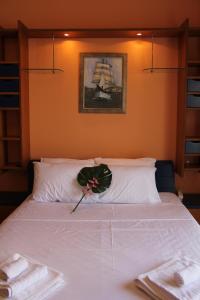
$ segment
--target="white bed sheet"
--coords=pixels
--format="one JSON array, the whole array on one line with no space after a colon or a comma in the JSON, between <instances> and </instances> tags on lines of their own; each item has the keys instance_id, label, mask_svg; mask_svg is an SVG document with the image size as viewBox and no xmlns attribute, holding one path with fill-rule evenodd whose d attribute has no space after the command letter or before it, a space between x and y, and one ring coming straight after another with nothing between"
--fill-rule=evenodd
<instances>
[{"instance_id":1,"label":"white bed sheet","mask_svg":"<svg viewBox=\"0 0 200 300\"><path fill-rule=\"evenodd\" d=\"M74 214L70 213L74 204L54 203L41 203L27 200L0 226L0 261L17 252L37 260L64 273L68 285L48 299L55 300L129 300L150 299L137 289L133 281L140 273L144 273L156 267L175 255L184 255L200 261L200 231L199 226L184 206L180 202L177 197L171 194L161 193L163 203L151 205L133 204L81 204Z\"/></svg>"}]
</instances>

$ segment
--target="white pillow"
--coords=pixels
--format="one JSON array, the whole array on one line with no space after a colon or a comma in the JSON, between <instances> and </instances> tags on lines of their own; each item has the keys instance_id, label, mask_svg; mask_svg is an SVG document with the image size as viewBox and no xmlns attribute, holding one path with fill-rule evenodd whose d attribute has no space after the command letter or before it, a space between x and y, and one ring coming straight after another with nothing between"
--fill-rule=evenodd
<instances>
[{"instance_id":1,"label":"white pillow","mask_svg":"<svg viewBox=\"0 0 200 300\"><path fill-rule=\"evenodd\" d=\"M96 164L105 164L110 165L127 166L145 166L154 167L155 165L156 159L152 158L139 158L135 159L117 158L95 158L94 160Z\"/></svg>"},{"instance_id":2,"label":"white pillow","mask_svg":"<svg viewBox=\"0 0 200 300\"><path fill-rule=\"evenodd\" d=\"M33 200L43 202L52 202L56 201L67 202L72 202L77 203L82 195L82 187L78 183L76 179L79 172L83 167L83 165L66 163L68 164L50 164L46 163L34 162L34 181L32 197ZM86 196L83 200L83 203L91 203L95 202L99 195L94 193L90 196ZM94 166L91 164L86 164L87 167Z\"/></svg>"},{"instance_id":3,"label":"white pillow","mask_svg":"<svg viewBox=\"0 0 200 300\"><path fill-rule=\"evenodd\" d=\"M152 167L142 167L120 166L108 166L112 172L112 181L110 187L103 193L99 195L99 202L104 203L153 203L160 203L161 201L156 187L155 178L155 174L156 168Z\"/></svg>"},{"instance_id":4,"label":"white pillow","mask_svg":"<svg viewBox=\"0 0 200 300\"><path fill-rule=\"evenodd\" d=\"M48 163L67 163L80 164L84 165L89 164L95 164L94 159L81 160L77 159L65 158L41 158L41 162Z\"/></svg>"}]
</instances>

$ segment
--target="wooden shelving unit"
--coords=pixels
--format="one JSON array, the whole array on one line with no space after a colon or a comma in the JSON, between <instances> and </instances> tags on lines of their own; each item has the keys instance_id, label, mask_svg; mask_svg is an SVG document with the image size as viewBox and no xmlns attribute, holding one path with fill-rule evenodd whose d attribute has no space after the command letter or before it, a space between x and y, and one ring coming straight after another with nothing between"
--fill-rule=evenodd
<instances>
[{"instance_id":1,"label":"wooden shelving unit","mask_svg":"<svg viewBox=\"0 0 200 300\"><path fill-rule=\"evenodd\" d=\"M29 159L29 112L28 89L28 74L22 70L28 67L28 29L20 22L18 22L18 28L15 30L0 29L0 170L20 170L24 168Z\"/></svg>"},{"instance_id":2,"label":"wooden shelving unit","mask_svg":"<svg viewBox=\"0 0 200 300\"><path fill-rule=\"evenodd\" d=\"M182 26L182 32L179 37L179 64L185 68L181 71L179 71L178 80L178 111L177 134L177 170L179 175L183 176L185 171L200 171L200 29L190 30L188 20Z\"/></svg>"}]
</instances>

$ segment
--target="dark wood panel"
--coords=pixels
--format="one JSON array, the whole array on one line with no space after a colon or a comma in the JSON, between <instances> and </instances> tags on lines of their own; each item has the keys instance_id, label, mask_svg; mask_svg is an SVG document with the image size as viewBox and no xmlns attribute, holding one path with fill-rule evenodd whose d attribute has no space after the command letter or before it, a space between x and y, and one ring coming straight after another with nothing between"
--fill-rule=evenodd
<instances>
[{"instance_id":1,"label":"dark wood panel","mask_svg":"<svg viewBox=\"0 0 200 300\"><path fill-rule=\"evenodd\" d=\"M178 39L179 47L179 67L183 67L183 69L179 70L178 75L178 94L177 117L177 138L176 161L176 167L177 173L181 176L183 176L184 172L184 154L185 140L184 142L185 134L185 109L186 105L187 85L187 58L188 52L187 54L188 44L188 33L189 23L187 19L181 26L181 32Z\"/></svg>"},{"instance_id":2,"label":"dark wood panel","mask_svg":"<svg viewBox=\"0 0 200 300\"><path fill-rule=\"evenodd\" d=\"M200 61L200 36L196 36L194 37L190 37L189 40L189 60L196 61Z\"/></svg>"},{"instance_id":3,"label":"dark wood panel","mask_svg":"<svg viewBox=\"0 0 200 300\"><path fill-rule=\"evenodd\" d=\"M17 29L5 29L1 27L0 28L0 37L8 37L13 38L17 37L18 34Z\"/></svg>"},{"instance_id":4,"label":"dark wood panel","mask_svg":"<svg viewBox=\"0 0 200 300\"><path fill-rule=\"evenodd\" d=\"M4 60L4 53L5 55L4 46L4 37L1 37L0 35L0 61Z\"/></svg>"},{"instance_id":5,"label":"dark wood panel","mask_svg":"<svg viewBox=\"0 0 200 300\"><path fill-rule=\"evenodd\" d=\"M5 37L4 40L4 60L7 61L17 61L18 59L19 54L18 51L18 39L17 37L13 38L9 38Z\"/></svg>"},{"instance_id":6,"label":"dark wood panel","mask_svg":"<svg viewBox=\"0 0 200 300\"><path fill-rule=\"evenodd\" d=\"M188 137L193 137L193 140L195 140L195 138L199 138L200 134L200 110L188 110L187 113L185 123L185 136Z\"/></svg>"},{"instance_id":7,"label":"dark wood panel","mask_svg":"<svg viewBox=\"0 0 200 300\"><path fill-rule=\"evenodd\" d=\"M5 129L4 136L7 137L19 137L20 135L20 116L19 111L15 110L10 110L8 111L4 111L5 117Z\"/></svg>"},{"instance_id":8,"label":"dark wood panel","mask_svg":"<svg viewBox=\"0 0 200 300\"><path fill-rule=\"evenodd\" d=\"M0 223L4 221L16 208L16 206L4 206L0 205Z\"/></svg>"},{"instance_id":9,"label":"dark wood panel","mask_svg":"<svg viewBox=\"0 0 200 300\"><path fill-rule=\"evenodd\" d=\"M192 209L190 208L189 210L192 215L196 220L200 225L200 209Z\"/></svg>"},{"instance_id":10,"label":"dark wood panel","mask_svg":"<svg viewBox=\"0 0 200 300\"><path fill-rule=\"evenodd\" d=\"M192 36L198 37L196 36L199 36L200 38L200 27L191 27L189 30L189 36L193 37Z\"/></svg>"},{"instance_id":11,"label":"dark wood panel","mask_svg":"<svg viewBox=\"0 0 200 300\"><path fill-rule=\"evenodd\" d=\"M0 223L15 210L17 206L18 206L25 200L28 195L28 192L25 191L17 192L1 191L0 194Z\"/></svg>"},{"instance_id":12,"label":"dark wood panel","mask_svg":"<svg viewBox=\"0 0 200 300\"><path fill-rule=\"evenodd\" d=\"M35 28L30 29L26 28L27 33L29 38L47 38L52 37L52 33L57 38L63 37L65 33L69 33L69 36L73 38L88 38L109 37L107 38L116 37L127 37L127 38L136 36L136 33L141 32L144 36L149 37L153 35L159 37L177 37L182 29L181 27L153 28L146 28L141 27L137 28L97 28L93 29L89 28L63 28L57 29L53 28L49 29ZM0 37L18 37L18 29L4 29L0 27ZM200 27L191 27L189 30L189 36L200 36Z\"/></svg>"},{"instance_id":13,"label":"dark wood panel","mask_svg":"<svg viewBox=\"0 0 200 300\"><path fill-rule=\"evenodd\" d=\"M20 72L20 105L21 127L21 137L22 141L21 150L21 160L23 168L27 163L28 163L30 154L30 150L29 127L29 78L28 74L25 70L23 70L28 68L28 29L19 21L18 21L19 43L19 50Z\"/></svg>"},{"instance_id":14,"label":"dark wood panel","mask_svg":"<svg viewBox=\"0 0 200 300\"><path fill-rule=\"evenodd\" d=\"M15 192L5 191L0 191L0 206L17 206L24 201L29 194L28 192L24 191Z\"/></svg>"},{"instance_id":15,"label":"dark wood panel","mask_svg":"<svg viewBox=\"0 0 200 300\"><path fill-rule=\"evenodd\" d=\"M119 29L113 28L108 28L104 29L100 28L94 29L71 29L64 29L29 29L28 32L29 38L50 38L54 35L55 38L65 38L64 34L68 33L68 38L138 38L137 33L142 33L142 36L147 37L152 37L152 35L156 37L177 37L179 33L180 29L178 28L117 28Z\"/></svg>"}]
</instances>

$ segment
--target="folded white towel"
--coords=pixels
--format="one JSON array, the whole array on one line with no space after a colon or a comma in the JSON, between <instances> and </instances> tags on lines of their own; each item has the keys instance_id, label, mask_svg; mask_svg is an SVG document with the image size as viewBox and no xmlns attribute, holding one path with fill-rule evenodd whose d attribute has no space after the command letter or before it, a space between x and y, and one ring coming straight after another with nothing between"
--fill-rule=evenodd
<instances>
[{"instance_id":1,"label":"folded white towel","mask_svg":"<svg viewBox=\"0 0 200 300\"><path fill-rule=\"evenodd\" d=\"M47 277L46 277L35 285L33 285L29 288L25 290L17 296L16 295L15 300L41 300L45 299L49 296L56 292L57 290L65 285L65 281L64 280L63 275L55 271L49 271ZM58 298L56 297L56 299L60 299Z\"/></svg>"},{"instance_id":2,"label":"folded white towel","mask_svg":"<svg viewBox=\"0 0 200 300\"><path fill-rule=\"evenodd\" d=\"M25 289L29 288L32 285L43 279L48 273L47 267L45 266L36 266L34 269L27 273L26 272L20 276L14 281L2 287L2 291L1 288L0 286L0 296L7 297L14 297Z\"/></svg>"},{"instance_id":3,"label":"folded white towel","mask_svg":"<svg viewBox=\"0 0 200 300\"><path fill-rule=\"evenodd\" d=\"M195 263L191 262L191 263L188 267L184 267L183 269L178 272L175 272L174 274L174 278L178 286L186 285L191 283L197 280L200 280L200 265L198 265Z\"/></svg>"},{"instance_id":4,"label":"folded white towel","mask_svg":"<svg viewBox=\"0 0 200 300\"><path fill-rule=\"evenodd\" d=\"M194 262L190 259L185 257L181 257L172 259L166 263L155 269L151 271L141 275L136 279L136 285L148 294L154 299L171 300L194 300L192 299L199 300L200 298L200 280L194 281L188 285L184 285L180 287L175 283L174 276L175 272L180 272L184 268L188 267L192 263L199 264Z\"/></svg>"},{"instance_id":5,"label":"folded white towel","mask_svg":"<svg viewBox=\"0 0 200 300\"><path fill-rule=\"evenodd\" d=\"M0 280L7 280L12 279L19 275L20 274L25 270L28 268L28 262L25 258L20 256L19 254L14 254L13 257L1 265L0 266Z\"/></svg>"},{"instance_id":6,"label":"folded white towel","mask_svg":"<svg viewBox=\"0 0 200 300\"><path fill-rule=\"evenodd\" d=\"M28 262L29 265L27 269L17 277L7 281L0 281L0 299L7 297L11 297L15 300L41 300L45 298L56 290L61 286L65 285L64 284L63 274L45 266L29 258L25 258Z\"/></svg>"}]
</instances>

